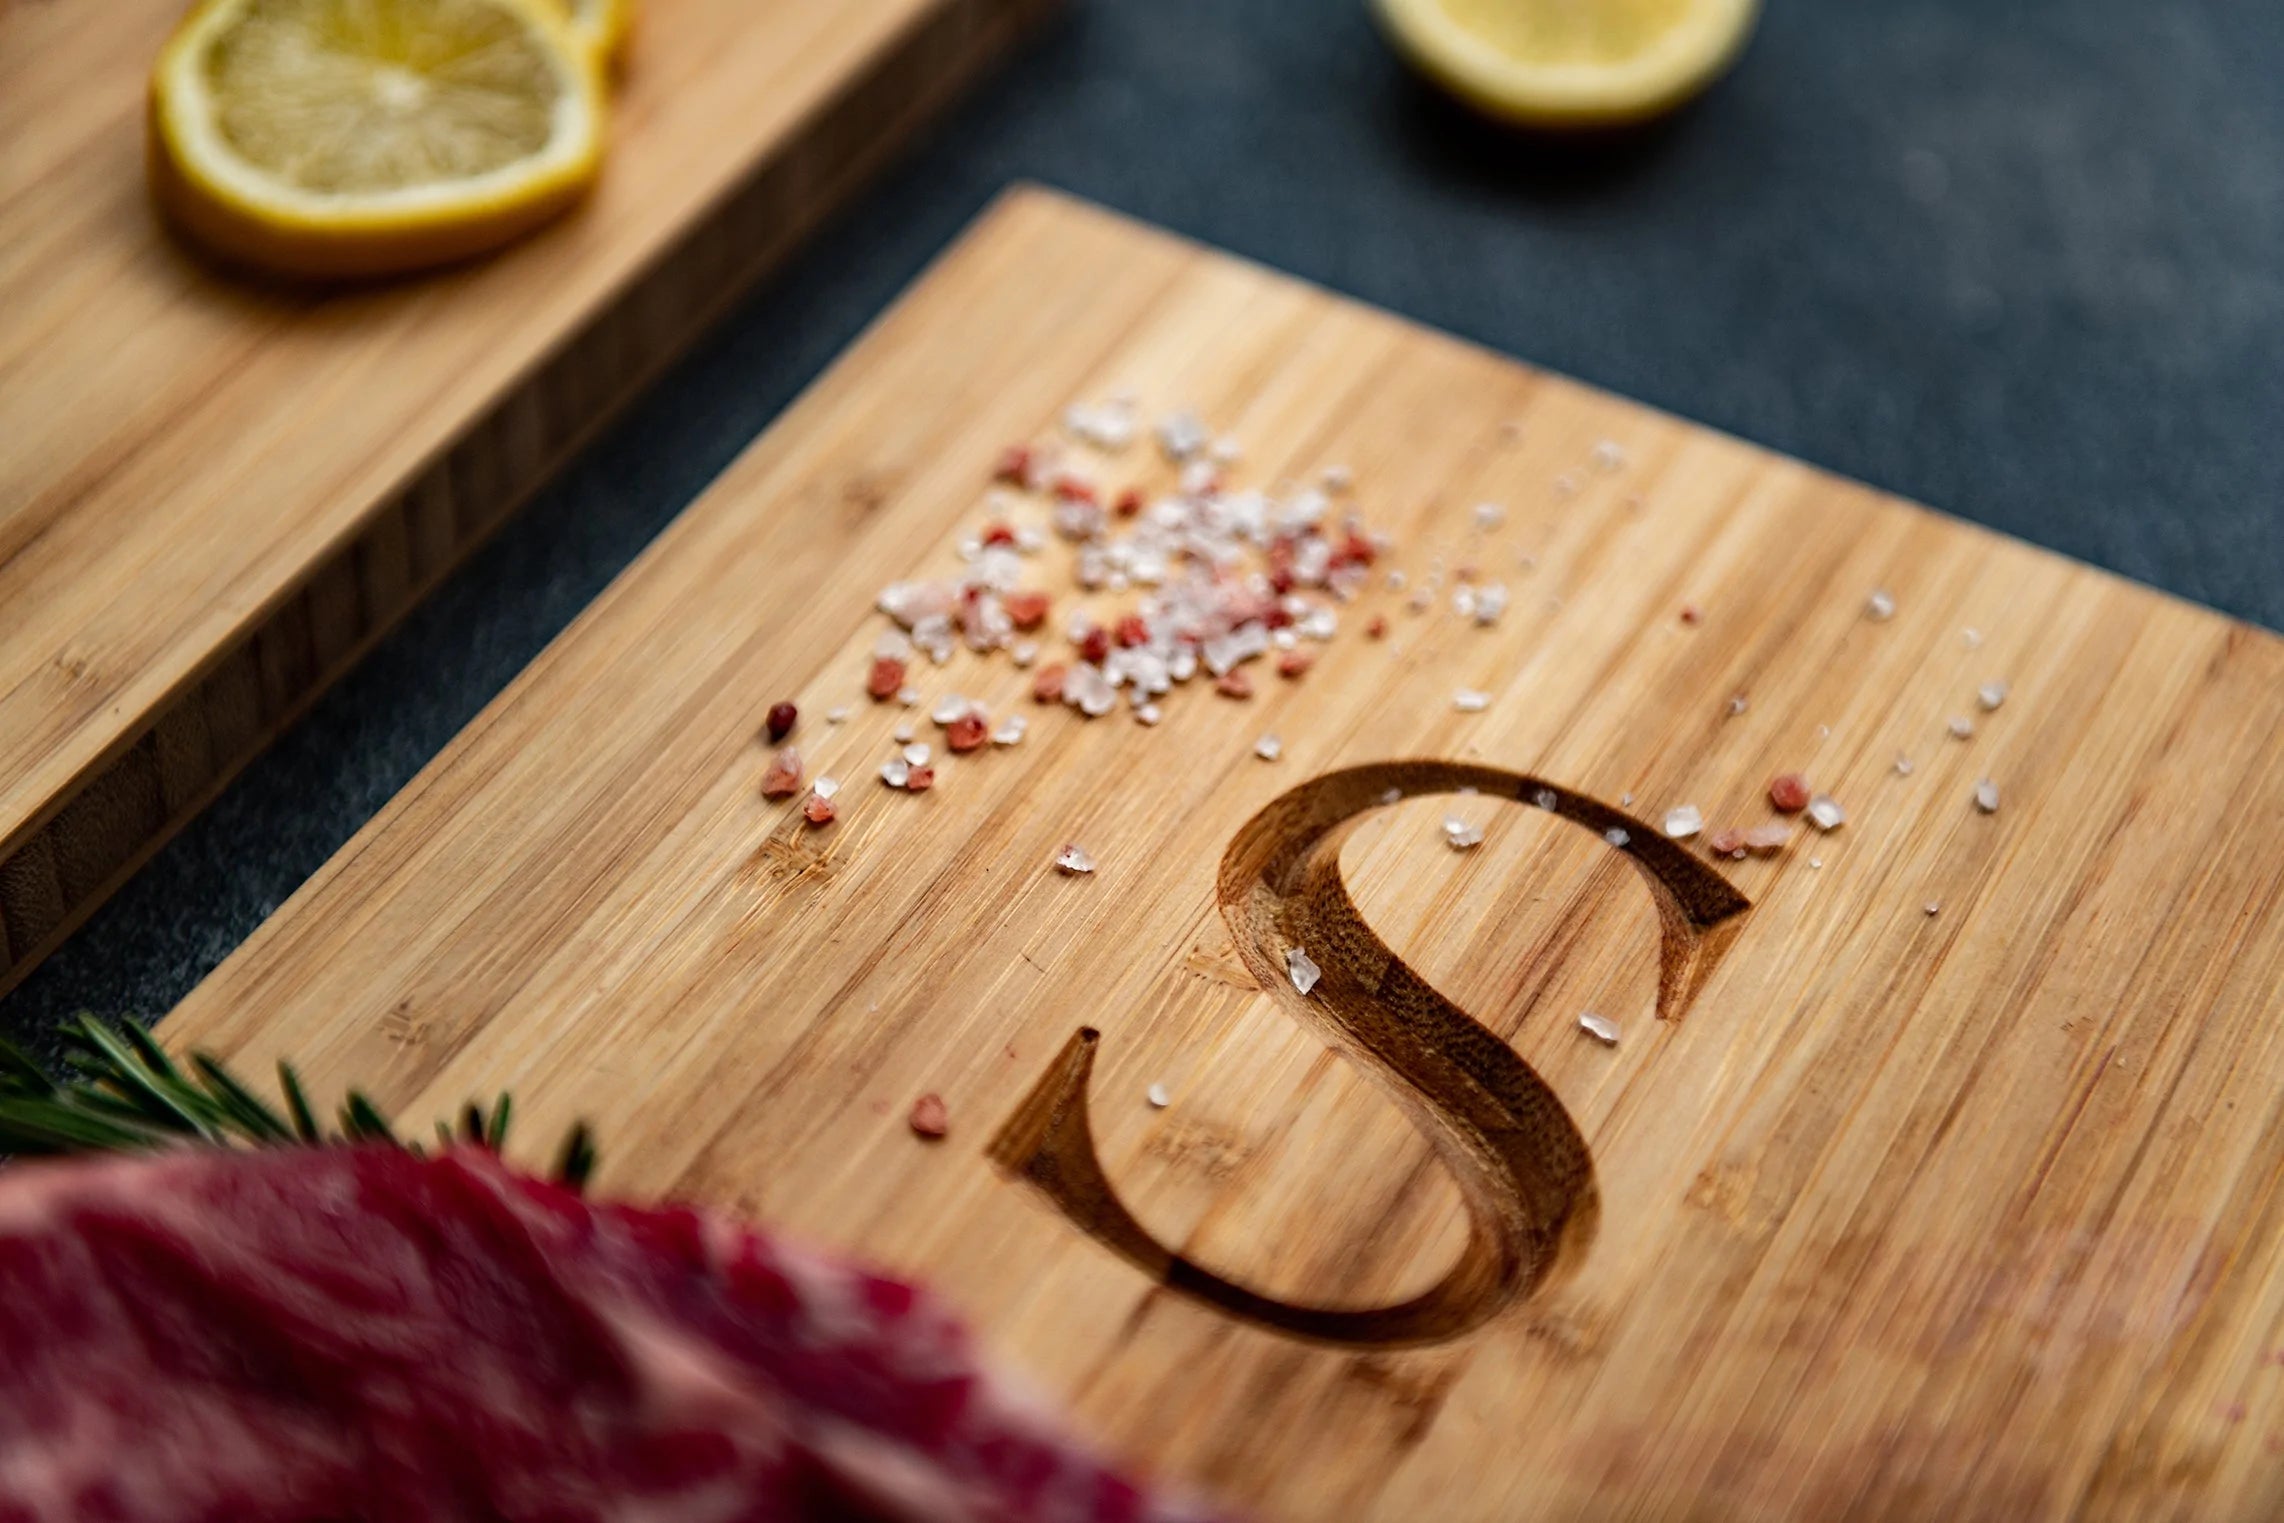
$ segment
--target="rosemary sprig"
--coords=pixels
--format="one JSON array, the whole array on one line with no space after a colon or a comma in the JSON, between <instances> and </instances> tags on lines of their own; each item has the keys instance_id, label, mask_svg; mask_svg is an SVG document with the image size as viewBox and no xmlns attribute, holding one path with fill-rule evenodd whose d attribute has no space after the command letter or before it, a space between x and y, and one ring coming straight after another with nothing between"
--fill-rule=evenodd
<instances>
[{"instance_id":1,"label":"rosemary sprig","mask_svg":"<svg viewBox=\"0 0 2284 1523\"><path fill-rule=\"evenodd\" d=\"M350 1090L338 1112L338 1131L329 1133L319 1126L298 1075L288 1062L277 1064L284 1114L258 1096L220 1061L205 1053L192 1053L186 1072L138 1023L126 1022L115 1029L86 1015L62 1032L68 1073L53 1077L17 1047L0 1039L0 1155L46 1155L151 1149L188 1140L223 1146L327 1145L387 1141L419 1154L419 1144L400 1140L385 1113L362 1091ZM464 1110L460 1135L439 1121L440 1146L473 1145L497 1151L505 1144L513 1109L509 1095L501 1093L488 1110L472 1100ZM597 1160L591 1136L583 1121L565 1137L554 1173L574 1189L583 1187Z\"/></svg>"}]
</instances>

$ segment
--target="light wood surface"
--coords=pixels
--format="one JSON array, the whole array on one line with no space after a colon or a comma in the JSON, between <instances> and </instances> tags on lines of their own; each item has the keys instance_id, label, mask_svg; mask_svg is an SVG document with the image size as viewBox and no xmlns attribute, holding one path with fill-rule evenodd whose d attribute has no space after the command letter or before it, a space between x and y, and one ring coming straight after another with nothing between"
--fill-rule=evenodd
<instances>
[{"instance_id":1,"label":"light wood surface","mask_svg":"<svg viewBox=\"0 0 2284 1523\"><path fill-rule=\"evenodd\" d=\"M502 256L444 275L327 297L216 275L164 234L147 201L141 160L145 75L181 7L173 0L0 5L0 553L0 991L9 986L457 559L526 497L599 422L1001 47L1045 0L646 0L602 188L584 210Z\"/></svg>"},{"instance_id":2,"label":"light wood surface","mask_svg":"<svg viewBox=\"0 0 2284 1523\"><path fill-rule=\"evenodd\" d=\"M257 1063L291 1053L327 1094L359 1081L413 1125L508 1084L531 1140L580 1114L600 1128L605 1191L696 1196L935 1281L1006 1358L1125 1459L1275 1519L2275 1519L2284 1505L2284 646L2267 634L1049 195L1007 199L430 767L164 1024L165 1039ZM907 710L861 696L882 583L954 570L1003 443L1052 437L1061 407L1121 388L1200 412L1246 447L1234 479L1263 485L1344 463L1399 567L1475 564L1515 594L1494 628L1366 592L1313 672L1239 702L1177 687L1157 728L1029 705L1027 674L964 652L917 681L1034 716L1022 745L944 760L931 793L891 794L874 777ZM1846 825L1742 862L1662 841L1651 822L1690 802L1715 826L1766 821L1766 780L1795 768L1846 806ZM811 769L844 779L840 822L820 832L759 795L764 711L793 696ZM1284 944L1316 949L1326 980L1305 1000L1279 975ZM950 1136L923 1143L904 1118L924 1091L947 1101ZM1163 488L1170 468L1139 444L1108 475ZM1473 852L1442 844L1448 808L1489 824ZM1066 840L1099 860L1085 879L1051 867ZM1621 1021L1614 1048L1581 1033L1589 1009Z\"/></svg>"}]
</instances>

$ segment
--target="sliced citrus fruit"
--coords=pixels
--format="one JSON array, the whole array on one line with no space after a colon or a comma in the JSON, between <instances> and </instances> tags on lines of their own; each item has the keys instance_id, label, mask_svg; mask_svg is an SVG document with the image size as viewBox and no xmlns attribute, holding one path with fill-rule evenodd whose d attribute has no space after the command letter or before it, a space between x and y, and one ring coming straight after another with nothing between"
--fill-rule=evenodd
<instances>
[{"instance_id":1,"label":"sliced citrus fruit","mask_svg":"<svg viewBox=\"0 0 2284 1523\"><path fill-rule=\"evenodd\" d=\"M1376 0L1376 8L1390 37L1417 67L1484 112L1529 125L1588 127L1639 121L1671 109L1699 92L1729 65L1751 32L1759 0Z\"/></svg>"},{"instance_id":2,"label":"sliced citrus fruit","mask_svg":"<svg viewBox=\"0 0 2284 1523\"><path fill-rule=\"evenodd\" d=\"M151 82L151 175L161 206L190 235L228 256L275 271L321 277L393 273L459 259L496 247L559 214L586 192L598 173L604 137L604 101L595 63L550 0L205 0L162 51Z\"/></svg>"},{"instance_id":3,"label":"sliced citrus fruit","mask_svg":"<svg viewBox=\"0 0 2284 1523\"><path fill-rule=\"evenodd\" d=\"M634 0L562 0L573 33L607 72L615 75L623 66L633 20Z\"/></svg>"}]
</instances>

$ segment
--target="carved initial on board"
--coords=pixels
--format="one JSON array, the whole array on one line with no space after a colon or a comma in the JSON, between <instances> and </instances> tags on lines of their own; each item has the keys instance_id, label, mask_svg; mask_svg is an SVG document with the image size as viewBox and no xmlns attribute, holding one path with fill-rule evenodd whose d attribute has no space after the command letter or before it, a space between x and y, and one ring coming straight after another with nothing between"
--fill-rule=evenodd
<instances>
[{"instance_id":1,"label":"carved initial on board","mask_svg":"<svg viewBox=\"0 0 2284 1523\"><path fill-rule=\"evenodd\" d=\"M1484 766L1416 760L1374 764L1323 775L1280 795L1241 829L1222 857L1217 895L1243 961L1283 1008L1376 1078L1436 1150L1457 1182L1468 1213L1468 1241L1448 1274L1427 1292L1400 1304L1358 1309L1314 1308L1265 1297L1160 1244L1120 1202L1099 1161L1088 1120L1087 1089L1099 1033L1079 1030L995 1138L988 1151L998 1166L1040 1190L1074 1224L1169 1288L1260 1326L1308 1339L1375 1347L1443 1342L1476 1328L1538 1284L1557 1261L1590 1243L1600 1211L1593 1162L1584 1139L1554 1091L1507 1044L1430 986L1372 932L1348 892L1338 863L1342 843L1366 813L1398 798L1472 791L1543 808L1596 833L1624 830L1626 854L1650 888L1661 924L1658 1017L1677 1020L1719 959L1748 903L1726 880L1663 834L1627 814L1539 778ZM1288 980L1286 951L1300 946L1322 967L1321 979L1304 998Z\"/></svg>"}]
</instances>

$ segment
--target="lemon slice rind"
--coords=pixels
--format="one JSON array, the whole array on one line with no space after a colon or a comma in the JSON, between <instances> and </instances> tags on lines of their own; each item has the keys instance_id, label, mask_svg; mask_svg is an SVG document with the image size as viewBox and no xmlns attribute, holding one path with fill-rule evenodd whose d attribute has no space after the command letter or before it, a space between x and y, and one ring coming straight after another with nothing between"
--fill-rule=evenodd
<instances>
[{"instance_id":1,"label":"lemon slice rind","mask_svg":"<svg viewBox=\"0 0 2284 1523\"><path fill-rule=\"evenodd\" d=\"M456 261L497 247L558 216L590 189L600 169L605 135L605 96L596 59L548 0L492 0L540 37L558 83L547 139L538 151L479 174L380 189L315 192L298 187L252 163L223 139L201 60L244 8L247 0L204 0L163 48L151 77L149 168L154 194L167 215L196 240L226 257L279 273L320 278L390 274Z\"/></svg>"},{"instance_id":2,"label":"lemon slice rind","mask_svg":"<svg viewBox=\"0 0 2284 1523\"><path fill-rule=\"evenodd\" d=\"M1575 62L1531 60L1496 47L1454 18L1439 0L1375 0L1375 9L1391 39L1411 63L1484 113L1524 125L1554 127L1614 126L1643 121L1668 112L1701 92L1730 65L1751 34L1759 0L1696 0L1650 46L1622 58Z\"/></svg>"}]
</instances>

